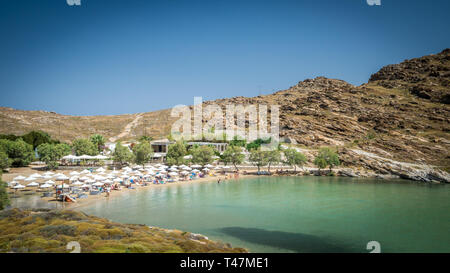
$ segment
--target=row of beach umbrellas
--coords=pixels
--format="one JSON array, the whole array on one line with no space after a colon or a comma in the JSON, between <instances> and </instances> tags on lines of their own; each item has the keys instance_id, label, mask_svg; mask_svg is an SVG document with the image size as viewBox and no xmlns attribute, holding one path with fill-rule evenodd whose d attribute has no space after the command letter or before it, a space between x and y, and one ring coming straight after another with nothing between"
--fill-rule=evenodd
<instances>
[{"instance_id":1,"label":"row of beach umbrellas","mask_svg":"<svg viewBox=\"0 0 450 273\"><path fill-rule=\"evenodd\" d=\"M105 169L101 167L95 170L95 174L88 170L79 171L73 171L68 174L72 177L69 177L61 173L46 172L42 175L38 173L35 173L27 177L20 175L14 178L11 183L14 189L21 189L27 187L25 186L20 184L19 181L28 182L27 186L32 187L48 188L52 187L55 183L53 180L59 181L70 180L74 186L89 186L90 183L94 186L101 186L104 184L110 184L116 182L121 182L126 179L136 179L136 176L141 176L146 177L158 175L159 176L166 174L171 176L186 175L190 173L199 173L202 166L197 164L190 167L185 165L176 166L178 165L167 166L163 164L157 164L154 166L149 166L145 168L139 168L134 170L128 166L119 171L115 170L107 174ZM215 170L226 169L230 168L229 166L215 167L207 163L201 171L208 172L213 168ZM38 180L48 180L42 183L35 182Z\"/></svg>"}]
</instances>

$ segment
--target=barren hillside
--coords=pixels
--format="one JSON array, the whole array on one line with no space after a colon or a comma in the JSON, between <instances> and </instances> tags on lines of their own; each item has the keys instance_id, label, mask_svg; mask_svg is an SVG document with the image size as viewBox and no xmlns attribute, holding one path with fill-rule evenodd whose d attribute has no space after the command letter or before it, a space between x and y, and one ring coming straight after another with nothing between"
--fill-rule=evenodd
<instances>
[{"instance_id":1,"label":"barren hillside","mask_svg":"<svg viewBox=\"0 0 450 273\"><path fill-rule=\"evenodd\" d=\"M204 104L216 103L224 107L227 104L280 104L281 136L292 141L304 149L315 149L321 146L337 146L340 150L344 164L373 170L378 173L392 173L392 164L400 163L401 168L410 166L404 164L432 165L440 169L448 170L450 166L450 107L448 100L450 93L449 81L450 73L450 50L446 49L441 53L405 61L400 64L386 66L372 76L367 84L360 86L354 86L344 81L320 77L302 81L288 89L269 95L249 98L239 97L218 100ZM54 137L66 141L79 137L99 133L112 140L133 139L143 135L158 137L167 136L175 119L170 117L170 110L126 115L81 117L67 116L41 111L23 111L0 107L0 133L21 134L37 128L46 131ZM374 160L382 163L375 165Z\"/></svg>"}]
</instances>

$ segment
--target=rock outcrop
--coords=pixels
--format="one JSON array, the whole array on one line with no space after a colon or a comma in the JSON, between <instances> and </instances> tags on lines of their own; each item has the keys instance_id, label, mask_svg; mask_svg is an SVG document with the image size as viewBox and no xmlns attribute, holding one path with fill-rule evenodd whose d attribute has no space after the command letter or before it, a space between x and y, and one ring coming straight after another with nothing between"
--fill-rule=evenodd
<instances>
[{"instance_id":1,"label":"rock outcrop","mask_svg":"<svg viewBox=\"0 0 450 273\"><path fill-rule=\"evenodd\" d=\"M379 71L371 76L369 82L374 82L386 88L400 88L408 90L413 94L421 98L443 103L450 104L450 49L444 49L441 53L407 60L399 64L389 65L384 67Z\"/></svg>"}]
</instances>

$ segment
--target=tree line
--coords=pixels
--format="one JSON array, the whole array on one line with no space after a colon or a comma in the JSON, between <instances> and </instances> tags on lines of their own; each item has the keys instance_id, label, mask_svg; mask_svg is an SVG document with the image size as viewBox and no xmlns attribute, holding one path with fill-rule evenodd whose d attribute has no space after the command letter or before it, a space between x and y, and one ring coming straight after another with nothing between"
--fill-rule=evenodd
<instances>
[{"instance_id":1,"label":"tree line","mask_svg":"<svg viewBox=\"0 0 450 273\"><path fill-rule=\"evenodd\" d=\"M168 165L178 165L190 163L204 165L212 163L217 158L226 165L231 164L238 170L238 165L243 163L245 158L244 150L249 150L249 160L259 171L266 166L269 172L272 166L282 163L292 167L296 170L297 166L303 167L308 161L305 155L293 148L283 149L278 144L278 149L268 151L262 150L262 144L270 143L270 139L263 140L259 139L249 143L235 138L229 142L225 151L221 154L210 145L194 145L188 148L186 142L180 141L168 146L166 161ZM50 169L56 169L61 158L72 153L78 156L83 155L89 155L94 156L105 150L105 138L97 133L89 138L79 138L74 140L71 145L54 140L44 132L31 132L23 137L13 137L12 135L0 136L0 168L4 169L10 166L17 167L27 166L32 161L36 159L35 150L40 161L45 162ZM136 143L132 143L129 148L118 142L112 154L112 159L118 164L135 163L139 165L144 165L152 160L154 153L148 138L142 138ZM313 162L320 170L328 167L331 171L333 167L340 165L339 157L336 151L329 148L321 148ZM184 158L189 155L189 159Z\"/></svg>"}]
</instances>

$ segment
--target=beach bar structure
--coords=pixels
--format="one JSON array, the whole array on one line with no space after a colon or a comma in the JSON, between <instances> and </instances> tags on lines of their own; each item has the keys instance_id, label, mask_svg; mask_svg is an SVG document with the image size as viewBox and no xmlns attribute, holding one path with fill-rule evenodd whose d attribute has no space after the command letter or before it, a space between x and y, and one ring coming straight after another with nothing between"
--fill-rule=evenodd
<instances>
[{"instance_id":1,"label":"beach bar structure","mask_svg":"<svg viewBox=\"0 0 450 273\"><path fill-rule=\"evenodd\" d=\"M154 152L157 153L167 153L168 149L168 146L175 143L174 141L171 141L167 139L161 139L159 140L155 140L150 142L151 145Z\"/></svg>"}]
</instances>

